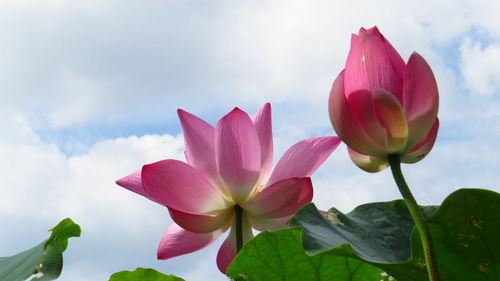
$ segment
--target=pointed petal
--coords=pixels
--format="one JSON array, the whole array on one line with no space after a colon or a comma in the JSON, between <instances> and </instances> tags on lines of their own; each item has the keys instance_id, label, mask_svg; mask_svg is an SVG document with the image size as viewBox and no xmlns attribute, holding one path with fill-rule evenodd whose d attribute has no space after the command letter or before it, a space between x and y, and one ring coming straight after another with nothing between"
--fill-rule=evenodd
<instances>
[{"instance_id":1,"label":"pointed petal","mask_svg":"<svg viewBox=\"0 0 500 281\"><path fill-rule=\"evenodd\" d=\"M373 173L378 172L383 170L389 166L389 164L386 158L379 157L362 154L348 147L348 151L351 159L358 167L368 172Z\"/></svg>"},{"instance_id":2,"label":"pointed petal","mask_svg":"<svg viewBox=\"0 0 500 281\"><path fill-rule=\"evenodd\" d=\"M157 252L157 258L164 260L196 251L204 248L212 243L221 235L226 231L224 230L219 230L209 233L202 233L204 234L189 232L176 224L172 224L167 230L161 239Z\"/></svg>"},{"instance_id":3,"label":"pointed petal","mask_svg":"<svg viewBox=\"0 0 500 281\"><path fill-rule=\"evenodd\" d=\"M152 198L150 198L148 194L144 191L141 181L141 171L137 171L129 175L120 179L115 182L116 184L129 190L145 197L151 200L157 202Z\"/></svg>"},{"instance_id":4,"label":"pointed petal","mask_svg":"<svg viewBox=\"0 0 500 281\"><path fill-rule=\"evenodd\" d=\"M215 130L211 125L194 115L180 109L177 110L178 114L183 130L186 149L186 157L189 164L201 171L211 178L218 176L215 158Z\"/></svg>"},{"instance_id":5,"label":"pointed petal","mask_svg":"<svg viewBox=\"0 0 500 281\"><path fill-rule=\"evenodd\" d=\"M400 62L396 64L396 68L393 64L393 61L403 61L397 52L392 52L392 46L388 45L377 29L377 33L374 31L366 32L362 32L358 35L353 35L351 41L351 46L347 60L345 70L345 90L347 96L358 90L366 90L370 91L374 87L380 87L392 93L399 98L402 94L402 77L400 72L399 74Z\"/></svg>"},{"instance_id":6,"label":"pointed petal","mask_svg":"<svg viewBox=\"0 0 500 281\"><path fill-rule=\"evenodd\" d=\"M221 177L224 181L229 192L235 202L244 202L253 189L260 175L261 163L261 150L256 130L252 122L246 113L236 108L221 119L216 126L216 152L217 166Z\"/></svg>"},{"instance_id":7,"label":"pointed petal","mask_svg":"<svg viewBox=\"0 0 500 281\"><path fill-rule=\"evenodd\" d=\"M143 166L142 173L142 181L145 192L150 196L163 205L184 212L198 214L226 209L227 205L220 192L203 173L187 164L177 160L168 159L151 164Z\"/></svg>"},{"instance_id":8,"label":"pointed petal","mask_svg":"<svg viewBox=\"0 0 500 281\"><path fill-rule=\"evenodd\" d=\"M193 214L180 211L172 208L168 208L171 217L174 221L176 223L183 228L191 232L198 233L205 233L212 232L224 226L229 225L230 222L234 213L233 208L229 208L216 213L210 214Z\"/></svg>"},{"instance_id":9,"label":"pointed petal","mask_svg":"<svg viewBox=\"0 0 500 281\"><path fill-rule=\"evenodd\" d=\"M270 103L266 103L252 119L254 125L259 139L261 151L261 177L267 177L271 171L273 158L272 118L271 117L271 107Z\"/></svg>"},{"instance_id":10,"label":"pointed petal","mask_svg":"<svg viewBox=\"0 0 500 281\"><path fill-rule=\"evenodd\" d=\"M429 153L433 146L437 137L439 126L439 121L440 120L436 119L435 124L424 138L412 148L411 147L410 151L401 157L401 161L404 163L413 163L417 162L421 160Z\"/></svg>"},{"instance_id":11,"label":"pointed petal","mask_svg":"<svg viewBox=\"0 0 500 281\"><path fill-rule=\"evenodd\" d=\"M262 216L269 218L277 218L287 216L293 214L302 206L307 203L311 202L313 195L313 191L311 179L307 177L305 178L292 178L281 180L266 188L265 188L246 203L241 205L252 217Z\"/></svg>"},{"instance_id":12,"label":"pointed petal","mask_svg":"<svg viewBox=\"0 0 500 281\"><path fill-rule=\"evenodd\" d=\"M385 143L387 154L399 153L403 152L407 141L408 133L408 127L404 110L398 100L389 92L381 88L376 87L373 89L374 101L374 106L377 118L385 130Z\"/></svg>"},{"instance_id":13,"label":"pointed petal","mask_svg":"<svg viewBox=\"0 0 500 281\"><path fill-rule=\"evenodd\" d=\"M233 225L230 232L228 236L223 243L220 248L217 255L217 265L219 269L222 273L226 273L227 268L232 261L236 255L236 230L235 225ZM253 234L250 226L248 217L245 213L243 216L242 228L243 240L243 245L247 243L251 239L253 238Z\"/></svg>"},{"instance_id":14,"label":"pointed petal","mask_svg":"<svg viewBox=\"0 0 500 281\"><path fill-rule=\"evenodd\" d=\"M437 117L439 102L437 83L430 67L424 59L417 53L413 53L409 59L405 74L403 94L403 106L407 116L409 127L409 142L407 147L412 147L426 135L433 126Z\"/></svg>"},{"instance_id":15,"label":"pointed petal","mask_svg":"<svg viewBox=\"0 0 500 281\"><path fill-rule=\"evenodd\" d=\"M389 58L395 71L400 79L403 79L406 66L406 64L402 57L400 55L395 49L392 45L380 32L376 26L375 26L365 31L368 33L377 38L378 38L384 42L385 48Z\"/></svg>"},{"instance_id":16,"label":"pointed petal","mask_svg":"<svg viewBox=\"0 0 500 281\"><path fill-rule=\"evenodd\" d=\"M317 137L304 140L290 147L281 158L277 164L266 186L270 186L280 180L295 177L299 177L299 178L311 176L328 157L339 144L341 140L337 137L329 136L331 137Z\"/></svg>"}]
</instances>

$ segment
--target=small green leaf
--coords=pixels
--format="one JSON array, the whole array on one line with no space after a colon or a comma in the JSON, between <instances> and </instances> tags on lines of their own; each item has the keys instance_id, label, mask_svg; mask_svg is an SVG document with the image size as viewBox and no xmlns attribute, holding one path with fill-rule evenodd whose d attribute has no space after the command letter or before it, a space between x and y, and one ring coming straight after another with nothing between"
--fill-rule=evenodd
<instances>
[{"instance_id":1,"label":"small green leaf","mask_svg":"<svg viewBox=\"0 0 500 281\"><path fill-rule=\"evenodd\" d=\"M74 223L70 218L65 218L67 219L62 220L58 225L51 229L52 233L50 237L46 242L45 246L47 246L51 243L56 240L60 243L62 252L64 252L68 245L68 238L73 237L80 237L81 233L81 229L79 225Z\"/></svg>"},{"instance_id":2,"label":"small green leaf","mask_svg":"<svg viewBox=\"0 0 500 281\"><path fill-rule=\"evenodd\" d=\"M17 281L25 280L31 277L31 280L42 281L54 280L59 277L62 270L63 258L62 253L67 247L69 237L80 236L80 227L69 219L65 219L52 229L52 233L49 239L30 249L13 256L7 257L0 257L0 280Z\"/></svg>"},{"instance_id":3,"label":"small green leaf","mask_svg":"<svg viewBox=\"0 0 500 281\"><path fill-rule=\"evenodd\" d=\"M301 232L299 228L291 228L270 232L265 231L261 233L247 243L228 268L227 275L235 280L276 281L274 280L287 281L309 281L324 280L347 281L372 281L389 280L389 276L379 269L367 263L354 259L340 256L328 255L309 256L303 251Z\"/></svg>"},{"instance_id":4,"label":"small green leaf","mask_svg":"<svg viewBox=\"0 0 500 281\"><path fill-rule=\"evenodd\" d=\"M157 271L153 269L145 269L140 267L133 271L123 271L115 273L110 277L109 281L184 281L184 279L171 275L166 275Z\"/></svg>"}]
</instances>

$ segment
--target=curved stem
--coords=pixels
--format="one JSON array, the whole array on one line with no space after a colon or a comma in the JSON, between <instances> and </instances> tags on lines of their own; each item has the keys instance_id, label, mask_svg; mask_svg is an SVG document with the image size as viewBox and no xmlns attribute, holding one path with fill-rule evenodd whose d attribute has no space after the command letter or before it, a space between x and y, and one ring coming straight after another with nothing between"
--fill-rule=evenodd
<instances>
[{"instance_id":1,"label":"curved stem","mask_svg":"<svg viewBox=\"0 0 500 281\"><path fill-rule=\"evenodd\" d=\"M440 280L435 256L430 233L422 213L405 180L401 171L401 163L399 155L390 155L388 158L394 179L404 200L417 229L420 235L427 267L428 275L430 281L438 281Z\"/></svg>"},{"instance_id":2,"label":"curved stem","mask_svg":"<svg viewBox=\"0 0 500 281\"><path fill-rule=\"evenodd\" d=\"M235 206L236 220L236 253L238 253L241 249L243 245L242 225L243 216L243 209L238 205Z\"/></svg>"}]
</instances>

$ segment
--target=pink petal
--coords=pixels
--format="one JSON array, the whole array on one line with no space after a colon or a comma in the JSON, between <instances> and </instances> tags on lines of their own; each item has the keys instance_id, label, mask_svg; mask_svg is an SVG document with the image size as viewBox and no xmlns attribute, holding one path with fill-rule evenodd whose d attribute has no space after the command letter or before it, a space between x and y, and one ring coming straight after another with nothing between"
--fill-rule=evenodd
<instances>
[{"instance_id":1,"label":"pink petal","mask_svg":"<svg viewBox=\"0 0 500 281\"><path fill-rule=\"evenodd\" d=\"M216 213L210 214L193 214L180 211L170 208L168 208L171 217L174 221L176 223L183 228L191 232L200 233L205 233L212 232L224 226L229 225L230 222L234 213L233 208L229 208Z\"/></svg>"},{"instance_id":2,"label":"pink petal","mask_svg":"<svg viewBox=\"0 0 500 281\"><path fill-rule=\"evenodd\" d=\"M204 248L212 243L221 235L226 231L224 230L219 230L209 233L202 233L204 234L190 232L182 228L176 224L172 224L167 230L161 239L157 252L157 258L164 260L196 251Z\"/></svg>"},{"instance_id":3,"label":"pink petal","mask_svg":"<svg viewBox=\"0 0 500 281\"><path fill-rule=\"evenodd\" d=\"M142 181L145 192L161 204L168 207L184 212L197 214L221 210L227 207L226 203L220 192L203 173L187 164L177 160L168 159L151 164L143 166L142 173Z\"/></svg>"},{"instance_id":4,"label":"pink petal","mask_svg":"<svg viewBox=\"0 0 500 281\"><path fill-rule=\"evenodd\" d=\"M178 114L183 130L186 149L186 158L189 164L201 171L211 178L219 176L216 166L215 155L215 130L211 125L194 115L180 109L177 110Z\"/></svg>"},{"instance_id":5,"label":"pink petal","mask_svg":"<svg viewBox=\"0 0 500 281\"><path fill-rule=\"evenodd\" d=\"M266 103L252 119L252 121L256 129L260 144L261 152L261 177L265 177L271 172L273 157L273 149L272 128L271 107L270 103Z\"/></svg>"},{"instance_id":6,"label":"pink petal","mask_svg":"<svg viewBox=\"0 0 500 281\"><path fill-rule=\"evenodd\" d=\"M145 197L151 200L156 201L153 199L148 197L143 188L141 181L141 171L137 171L129 175L120 179L115 182L116 184L129 190Z\"/></svg>"},{"instance_id":7,"label":"pink petal","mask_svg":"<svg viewBox=\"0 0 500 281\"><path fill-rule=\"evenodd\" d=\"M348 151L351 159L357 166L365 171L372 173L378 172L384 170L387 166L388 168L389 164L386 157L379 157L362 154L348 147Z\"/></svg>"},{"instance_id":8,"label":"pink petal","mask_svg":"<svg viewBox=\"0 0 500 281\"><path fill-rule=\"evenodd\" d=\"M409 127L409 142L407 147L411 147L424 137L434 125L437 116L439 103L437 83L430 67L424 59L417 53L413 53L410 58L407 66L404 80L403 97L403 106L407 116Z\"/></svg>"},{"instance_id":9,"label":"pink petal","mask_svg":"<svg viewBox=\"0 0 500 281\"><path fill-rule=\"evenodd\" d=\"M223 243L220 248L217 255L217 265L219 269L222 273L226 273L227 268L230 264L236 255L236 231L234 223L228 236ZM251 239L253 238L253 234L249 223L249 219L244 212L242 226L243 241L243 245L247 243Z\"/></svg>"},{"instance_id":10,"label":"pink petal","mask_svg":"<svg viewBox=\"0 0 500 281\"><path fill-rule=\"evenodd\" d=\"M377 38L378 38L384 42L385 48L389 58L390 58L392 65L393 66L395 71L400 79L403 79L406 66L406 64L400 55L390 43L380 32L376 26L375 26L365 31L368 33Z\"/></svg>"},{"instance_id":11,"label":"pink petal","mask_svg":"<svg viewBox=\"0 0 500 281\"><path fill-rule=\"evenodd\" d=\"M307 177L308 178L292 178L281 180L266 188L265 188L246 203L241 205L252 217L263 216L263 217L274 218L284 217L293 214L302 206L312 201L313 191L311 179Z\"/></svg>"},{"instance_id":12,"label":"pink petal","mask_svg":"<svg viewBox=\"0 0 500 281\"><path fill-rule=\"evenodd\" d=\"M236 108L221 119L216 126L216 157L218 170L221 177L224 181L229 192L235 202L244 202L253 189L260 175L261 163L261 150L257 133L251 120L246 113Z\"/></svg>"},{"instance_id":13,"label":"pink petal","mask_svg":"<svg viewBox=\"0 0 500 281\"><path fill-rule=\"evenodd\" d=\"M376 87L373 89L374 101L374 106L377 118L379 122L385 129L385 143L388 154L399 153L404 151L408 135L408 127L405 114L401 105L397 99L389 92L381 88Z\"/></svg>"},{"instance_id":14,"label":"pink petal","mask_svg":"<svg viewBox=\"0 0 500 281\"><path fill-rule=\"evenodd\" d=\"M330 119L335 130L339 137L349 146L359 151L372 155L385 155L385 147L382 143L378 143L372 139L372 137L367 134L350 107L344 93L344 71L342 71L335 80L329 96L329 109Z\"/></svg>"},{"instance_id":15,"label":"pink petal","mask_svg":"<svg viewBox=\"0 0 500 281\"><path fill-rule=\"evenodd\" d=\"M317 137L304 140L294 145L286 151L277 164L267 184L268 187L281 180L295 177L300 178L311 176L328 157L339 144L341 140L337 137Z\"/></svg>"},{"instance_id":16,"label":"pink petal","mask_svg":"<svg viewBox=\"0 0 500 281\"><path fill-rule=\"evenodd\" d=\"M388 45L386 40L379 38L382 37L378 32L373 31L367 32L362 32L358 35L353 35L351 39L351 48L347 59L345 71L345 85L346 97L358 90L365 90L370 91L374 87L379 87L385 89L399 98L402 94L402 77L400 71L401 63L398 61L402 60L398 53L392 51L392 46ZM395 67L393 61L397 62Z\"/></svg>"},{"instance_id":17,"label":"pink petal","mask_svg":"<svg viewBox=\"0 0 500 281\"><path fill-rule=\"evenodd\" d=\"M359 90L350 94L347 100L347 102L359 124L362 129L377 147L381 147L386 154L385 137L385 131L384 127L380 123L378 119L375 104L375 97L373 91Z\"/></svg>"},{"instance_id":18,"label":"pink petal","mask_svg":"<svg viewBox=\"0 0 500 281\"><path fill-rule=\"evenodd\" d=\"M217 257L217 264L218 268L221 272L225 274L228 267L229 266L236 255L236 252L235 239L231 239L229 238L234 235L230 235L224 242L221 246L218 252Z\"/></svg>"},{"instance_id":19,"label":"pink petal","mask_svg":"<svg viewBox=\"0 0 500 281\"><path fill-rule=\"evenodd\" d=\"M435 124L424 138L412 148L411 147L410 151L401 157L401 161L404 163L413 163L417 162L421 160L429 153L433 146L437 137L439 126L439 121L440 120L436 119Z\"/></svg>"}]
</instances>

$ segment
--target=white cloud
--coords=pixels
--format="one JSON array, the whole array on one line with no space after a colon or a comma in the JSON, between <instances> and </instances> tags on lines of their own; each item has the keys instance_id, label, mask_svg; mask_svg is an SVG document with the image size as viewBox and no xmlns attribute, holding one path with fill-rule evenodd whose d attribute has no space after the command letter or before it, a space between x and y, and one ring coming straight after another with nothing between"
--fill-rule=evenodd
<instances>
[{"instance_id":1,"label":"white cloud","mask_svg":"<svg viewBox=\"0 0 500 281\"><path fill-rule=\"evenodd\" d=\"M89 147L85 155L67 157L54 145L42 142L32 130L23 115L13 113L2 118L1 124L3 135L0 141L0 154L4 160L0 164L3 182L0 192L0 220L4 226L11 225L8 232L3 233L0 243L0 251L5 255L13 254L32 246L47 238L47 230L65 217L70 217L82 226L82 237L72 239L65 264L70 273L79 268L87 269L90 276L103 275L89 280L105 280L113 270L117 271L132 263L139 263L142 257L146 256L155 261L156 246L165 228L171 221L165 208L116 185L114 181L138 169L144 164L167 158L182 159L184 147L182 136L152 135L104 140ZM111 258L114 253L126 252L119 256Z\"/></svg>"},{"instance_id":2,"label":"white cloud","mask_svg":"<svg viewBox=\"0 0 500 281\"><path fill-rule=\"evenodd\" d=\"M49 120L48 121L58 127L82 122L87 120L88 116L88 112L92 112L97 108L101 107L101 104L96 102L106 93L99 84L99 81L92 77L86 77L83 75L69 71L61 70L57 78L60 82L59 84L61 95L58 100L59 106L59 110L50 112Z\"/></svg>"},{"instance_id":3,"label":"white cloud","mask_svg":"<svg viewBox=\"0 0 500 281\"><path fill-rule=\"evenodd\" d=\"M122 138L102 141L90 147L87 154L80 156L66 157L56 146L44 143L31 131L29 126L22 117L4 119L3 128L6 135L2 140L8 144L1 147L2 155L12 161L2 162L2 171L10 171L4 175L4 185L0 203L0 212L4 214L15 214L19 216L28 216L34 213L47 219L54 219L70 216L84 224L100 226L112 218L114 222L144 217L140 222L146 222L152 213L145 214L140 210L147 210L144 206L150 202L132 199L130 195L114 184L115 180L139 169L144 164L166 158L183 158L183 143L182 136L150 136ZM102 213L109 214L103 222ZM43 207L46 202L50 202L49 206Z\"/></svg>"},{"instance_id":4,"label":"white cloud","mask_svg":"<svg viewBox=\"0 0 500 281\"><path fill-rule=\"evenodd\" d=\"M333 79L343 67L349 46L349 36L363 26L378 25L405 58L414 50L422 53L434 67L442 64L439 50L470 31L480 29L493 38L500 36L500 27L494 15L496 0L476 6L472 1L461 1L459 5L450 5L448 1L372 2L309 1L205 2L206 3L172 1L160 3L149 1L137 3L114 1L28 1L0 2L0 38L2 42L0 57L0 94L10 106L22 108L36 128L61 127L84 122L122 122L139 118L152 121L175 108L188 106L193 110L209 112L230 103L258 105L266 101L297 104L306 103L315 104L324 102ZM395 16L394 11L400 11L405 17Z\"/></svg>"},{"instance_id":5,"label":"white cloud","mask_svg":"<svg viewBox=\"0 0 500 281\"><path fill-rule=\"evenodd\" d=\"M484 46L479 42L473 42L471 38L466 38L460 47L461 59L461 66L462 74L465 80L465 85L470 92L475 95L483 95L487 96L498 92L500 87L500 80L497 78L500 77L500 71L498 67L500 64L500 43L494 43Z\"/></svg>"}]
</instances>

